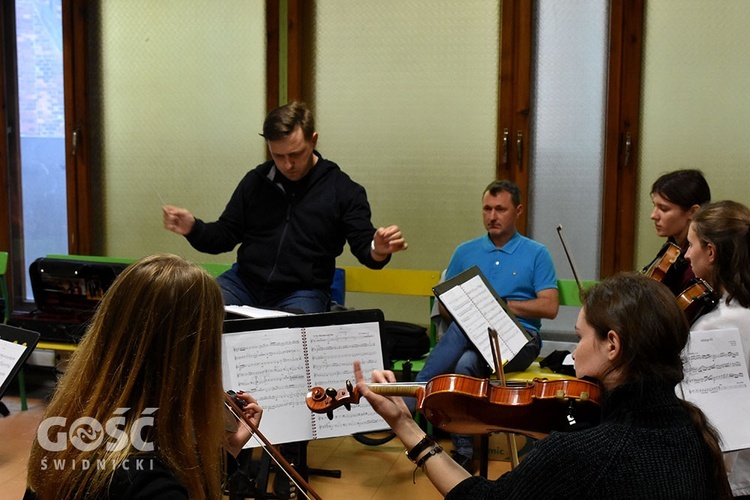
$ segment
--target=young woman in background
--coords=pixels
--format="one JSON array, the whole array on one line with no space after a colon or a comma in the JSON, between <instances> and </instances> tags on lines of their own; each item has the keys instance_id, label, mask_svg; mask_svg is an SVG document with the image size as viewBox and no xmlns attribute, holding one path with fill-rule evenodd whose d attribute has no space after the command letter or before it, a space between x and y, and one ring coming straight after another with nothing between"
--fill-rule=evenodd
<instances>
[{"instance_id":1,"label":"young woman in background","mask_svg":"<svg viewBox=\"0 0 750 500\"><path fill-rule=\"evenodd\" d=\"M687 249L687 234L692 216L700 206L710 201L710 189L702 173L698 170L687 169L674 171L660 176L652 185L651 196L654 207L650 218L654 221L655 229L658 235L667 239L654 260L642 270L666 285L677 296L685 290L694 276L689 263L684 256Z\"/></svg>"},{"instance_id":2,"label":"young woman in background","mask_svg":"<svg viewBox=\"0 0 750 500\"><path fill-rule=\"evenodd\" d=\"M688 234L689 248L686 254L696 276L707 281L721 298L715 309L697 319L691 328L695 331L735 328L739 330L746 364L750 368L750 209L744 205L733 201L721 201L704 206L695 215ZM730 483L735 496L750 496L750 449L725 454Z\"/></svg>"}]
</instances>

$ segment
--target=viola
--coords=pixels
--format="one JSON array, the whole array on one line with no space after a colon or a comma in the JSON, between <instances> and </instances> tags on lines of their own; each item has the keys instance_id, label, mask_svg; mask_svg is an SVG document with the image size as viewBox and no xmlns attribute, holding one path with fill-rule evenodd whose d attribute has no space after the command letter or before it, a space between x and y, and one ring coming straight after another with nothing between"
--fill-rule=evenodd
<instances>
[{"instance_id":1,"label":"viola","mask_svg":"<svg viewBox=\"0 0 750 500\"><path fill-rule=\"evenodd\" d=\"M578 379L552 380L540 379L520 382L508 381L506 386L498 385L498 381L453 374L438 376L423 384L409 383L367 384L372 391L385 396L415 396L417 400L417 409L435 426L449 433L482 434L499 431L516 433L539 439L554 430L567 430L584 423L595 424L599 422L601 390L597 384ZM358 404L361 394L348 380L345 389L314 387L309 391L306 400L309 409L316 413L327 413L329 418L333 419L333 410L343 405L349 410L351 404Z\"/></svg>"},{"instance_id":2,"label":"viola","mask_svg":"<svg viewBox=\"0 0 750 500\"><path fill-rule=\"evenodd\" d=\"M719 297L708 283L702 279L698 278L693 278L687 288L677 296L677 301L679 306L685 313L691 326L701 315L708 313L718 304Z\"/></svg>"},{"instance_id":3,"label":"viola","mask_svg":"<svg viewBox=\"0 0 750 500\"><path fill-rule=\"evenodd\" d=\"M642 273L660 282L663 282L668 272L677 261L681 253L681 248L672 242L667 242L662 247L654 260L642 270Z\"/></svg>"}]
</instances>

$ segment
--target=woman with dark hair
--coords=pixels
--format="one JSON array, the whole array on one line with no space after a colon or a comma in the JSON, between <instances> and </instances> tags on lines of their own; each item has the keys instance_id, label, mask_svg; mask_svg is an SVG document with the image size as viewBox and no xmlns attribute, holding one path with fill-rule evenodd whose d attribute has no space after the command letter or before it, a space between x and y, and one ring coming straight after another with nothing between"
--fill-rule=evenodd
<instances>
[{"instance_id":1,"label":"woman with dark hair","mask_svg":"<svg viewBox=\"0 0 750 500\"><path fill-rule=\"evenodd\" d=\"M586 291L576 326L579 342L574 353L576 376L596 378L603 388L601 424L574 432L553 432L539 442L518 466L494 481L470 475L423 433L400 398L379 396L369 389L356 362L355 371L358 389L392 428L438 490L449 499L532 498L690 498L715 499L731 497L717 436L699 409L675 396L675 387L683 378L681 354L689 334L687 319L666 287L654 280L639 274L626 274L610 278ZM394 382L394 373L377 371L373 373L373 382Z\"/></svg>"},{"instance_id":2,"label":"woman with dark hair","mask_svg":"<svg viewBox=\"0 0 750 500\"><path fill-rule=\"evenodd\" d=\"M750 367L750 209L744 205L733 201L720 201L705 206L695 214L688 234L689 248L686 254L697 277L701 278L710 284L721 298L714 310L698 318L692 328L696 331L735 328L739 330L746 364ZM735 495L750 496L750 449L725 454L730 484Z\"/></svg>"},{"instance_id":3,"label":"woman with dark hair","mask_svg":"<svg viewBox=\"0 0 750 500\"><path fill-rule=\"evenodd\" d=\"M173 255L156 255L142 259L124 270L103 298L87 332L75 353L49 404L33 445L28 465L26 498L55 499L84 498L204 498L219 499L222 495L221 483L225 450L236 457L251 434L242 424L233 434L226 430L221 368L221 338L224 310L221 292L215 280L198 266ZM251 396L241 393L245 415L258 425L263 411Z\"/></svg>"},{"instance_id":4,"label":"woman with dark hair","mask_svg":"<svg viewBox=\"0 0 750 500\"><path fill-rule=\"evenodd\" d=\"M670 172L659 177L652 185L651 196L654 207L650 217L654 222L656 232L660 236L668 239L655 258L643 271L647 272L654 266L661 262L666 269L665 275L657 277L676 295L682 293L690 283L694 275L684 255L687 248L687 232L692 216L700 206L710 201L711 195L709 186L700 170L685 169ZM679 253L675 259L671 256ZM663 258L668 260L662 263Z\"/></svg>"}]
</instances>

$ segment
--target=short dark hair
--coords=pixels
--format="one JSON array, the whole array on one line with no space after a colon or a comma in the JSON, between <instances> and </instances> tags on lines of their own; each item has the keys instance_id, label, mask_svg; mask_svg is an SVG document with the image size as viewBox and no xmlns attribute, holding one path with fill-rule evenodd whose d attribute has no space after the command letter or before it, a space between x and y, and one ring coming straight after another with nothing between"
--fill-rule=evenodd
<instances>
[{"instance_id":1,"label":"short dark hair","mask_svg":"<svg viewBox=\"0 0 750 500\"><path fill-rule=\"evenodd\" d=\"M694 205L702 205L709 202L711 198L711 194L709 186L701 171L694 169L683 169L664 174L657 179L652 185L651 194L658 194L673 203L688 211Z\"/></svg>"},{"instance_id":2,"label":"short dark hair","mask_svg":"<svg viewBox=\"0 0 750 500\"><path fill-rule=\"evenodd\" d=\"M297 101L292 102L272 110L267 116L264 122L262 135L266 140L271 141L279 140L288 136L299 126L302 130L305 140L311 141L315 130L314 118L311 112L304 103Z\"/></svg>"},{"instance_id":3,"label":"short dark hair","mask_svg":"<svg viewBox=\"0 0 750 500\"><path fill-rule=\"evenodd\" d=\"M506 192L510 193L513 204L517 207L521 203L520 196L520 188L514 183L507 180L495 180L488 185L483 192L482 197L488 192L491 196L495 196L501 192Z\"/></svg>"}]
</instances>

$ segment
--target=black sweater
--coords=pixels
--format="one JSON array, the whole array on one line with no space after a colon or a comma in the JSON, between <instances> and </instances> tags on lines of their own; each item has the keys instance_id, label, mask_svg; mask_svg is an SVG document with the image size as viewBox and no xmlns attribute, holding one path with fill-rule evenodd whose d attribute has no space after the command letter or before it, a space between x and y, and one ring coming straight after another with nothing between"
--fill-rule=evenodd
<instances>
[{"instance_id":1,"label":"black sweater","mask_svg":"<svg viewBox=\"0 0 750 500\"><path fill-rule=\"evenodd\" d=\"M562 433L554 432L539 442L516 468L493 482L474 476L460 483L445 497L449 500L464 499L550 499L554 498L601 499L713 499L718 497L710 473L710 458L702 438L675 394L673 387L658 385L646 388L630 386L618 388L605 396L602 424L580 432Z\"/></svg>"},{"instance_id":2,"label":"black sweater","mask_svg":"<svg viewBox=\"0 0 750 500\"><path fill-rule=\"evenodd\" d=\"M377 262L370 256L370 246L375 230L370 220L371 212L364 188L350 179L336 164L321 157L316 151L318 162L306 176L296 182L289 181L278 172L271 159L246 174L237 187L218 221L210 223L198 219L187 239L194 248L202 252L216 254L231 251L238 243L237 259L239 275L260 305L268 305L294 291L304 289L329 289L333 278L336 257L343 252L344 244L348 242L353 254L363 265L375 269L383 268L388 261Z\"/></svg>"}]
</instances>

